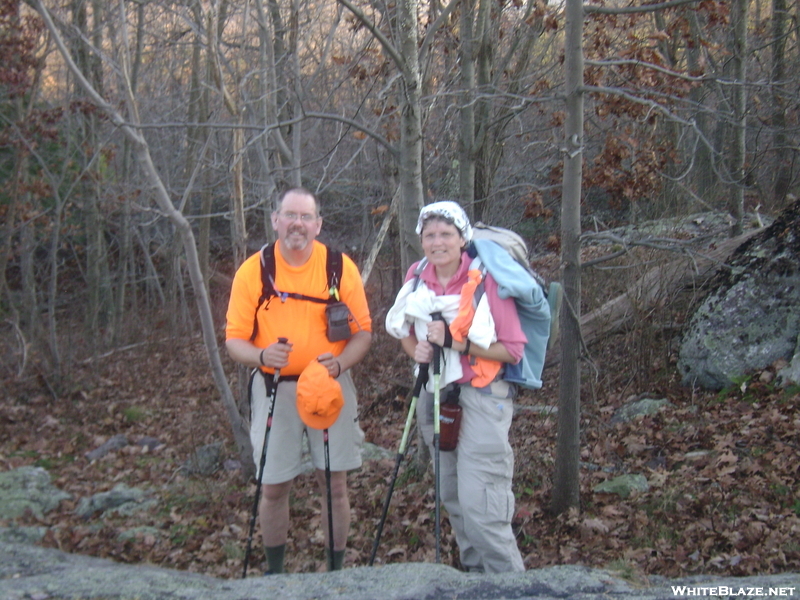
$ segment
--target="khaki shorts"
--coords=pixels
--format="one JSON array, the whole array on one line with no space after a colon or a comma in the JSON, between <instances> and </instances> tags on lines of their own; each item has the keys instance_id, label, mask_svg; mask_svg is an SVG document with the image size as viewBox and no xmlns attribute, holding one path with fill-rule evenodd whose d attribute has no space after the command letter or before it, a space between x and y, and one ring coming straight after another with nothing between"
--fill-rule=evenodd
<instances>
[{"instance_id":1,"label":"khaki shorts","mask_svg":"<svg viewBox=\"0 0 800 600\"><path fill-rule=\"evenodd\" d=\"M292 480L303 471L303 434L307 435L312 464L318 469L325 470L323 431L306 427L298 415L296 407L296 381L279 381L268 445L262 484L277 484ZM335 423L328 429L330 466L331 471L345 471L358 468L362 465L361 452L364 436L357 419L357 395L349 371L337 378L342 387L345 403ZM269 400L266 393L265 379L260 370L256 370L250 380L251 408L251 419L250 436L253 449L253 456L258 476L269 408Z\"/></svg>"}]
</instances>

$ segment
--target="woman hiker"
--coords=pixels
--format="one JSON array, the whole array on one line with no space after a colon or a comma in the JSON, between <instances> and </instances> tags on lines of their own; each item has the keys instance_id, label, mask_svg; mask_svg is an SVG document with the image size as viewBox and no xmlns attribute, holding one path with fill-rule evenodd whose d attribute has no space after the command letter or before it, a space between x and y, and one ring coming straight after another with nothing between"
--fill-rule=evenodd
<instances>
[{"instance_id":1,"label":"woman hiker","mask_svg":"<svg viewBox=\"0 0 800 600\"><path fill-rule=\"evenodd\" d=\"M456 202L440 200L421 209L416 228L425 256L423 269L419 270L417 262L409 268L404 284L386 318L386 328L390 335L401 340L404 351L418 364L432 363L435 345L441 348L440 398L446 398L457 385L460 393L461 423L456 450L440 453L441 501L446 509L459 546L461 566L464 570L489 573L520 572L525 570L511 525L514 508L512 485L514 457L508 438L516 387L502 379L503 365L520 361L526 341L513 298L499 298L497 282L487 273L483 280L484 291L474 309L471 303L478 279L466 249L472 237L472 229L465 211ZM417 404L417 420L425 441L434 456L433 378L429 378ZM435 320L430 316L439 312L445 320Z\"/></svg>"}]
</instances>

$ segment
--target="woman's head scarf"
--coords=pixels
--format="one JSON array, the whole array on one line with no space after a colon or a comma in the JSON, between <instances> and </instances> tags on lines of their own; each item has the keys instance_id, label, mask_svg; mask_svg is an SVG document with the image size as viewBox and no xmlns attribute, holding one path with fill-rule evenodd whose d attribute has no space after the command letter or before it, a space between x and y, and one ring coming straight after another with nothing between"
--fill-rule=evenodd
<instances>
[{"instance_id":1,"label":"woman's head scarf","mask_svg":"<svg viewBox=\"0 0 800 600\"><path fill-rule=\"evenodd\" d=\"M454 201L438 201L423 207L419 215L416 230L416 234L421 234L425 220L433 216L440 216L453 223L460 232L466 242L470 242L472 237L472 228L470 224L468 216L462 207Z\"/></svg>"}]
</instances>

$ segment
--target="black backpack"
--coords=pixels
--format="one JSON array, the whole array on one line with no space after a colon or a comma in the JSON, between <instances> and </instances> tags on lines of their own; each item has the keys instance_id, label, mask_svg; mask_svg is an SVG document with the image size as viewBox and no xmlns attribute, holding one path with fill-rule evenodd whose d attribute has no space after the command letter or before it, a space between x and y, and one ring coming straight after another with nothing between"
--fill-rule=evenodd
<instances>
[{"instance_id":1,"label":"black backpack","mask_svg":"<svg viewBox=\"0 0 800 600\"><path fill-rule=\"evenodd\" d=\"M256 307L253 330L250 341L254 341L258 331L258 312L263 306L266 311L273 297L279 297L283 303L289 298L330 305L339 303L339 288L341 280L343 267L342 253L327 247L326 267L328 282L328 297L323 299L292 292L277 292L274 286L276 267L274 252L275 244L264 244L260 252L262 292Z\"/></svg>"}]
</instances>

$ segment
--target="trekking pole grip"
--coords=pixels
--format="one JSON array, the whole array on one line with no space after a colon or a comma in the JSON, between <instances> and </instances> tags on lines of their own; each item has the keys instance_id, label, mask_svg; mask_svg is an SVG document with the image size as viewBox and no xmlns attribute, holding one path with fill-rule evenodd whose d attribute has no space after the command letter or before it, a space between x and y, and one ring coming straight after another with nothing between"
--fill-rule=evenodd
<instances>
[{"instance_id":1,"label":"trekking pole grip","mask_svg":"<svg viewBox=\"0 0 800 600\"><path fill-rule=\"evenodd\" d=\"M437 375L441 373L441 353L442 347L436 344L433 344L434 355L433 359L433 363L434 375ZM441 321L446 323L443 317L442 313L438 311L431 313L431 317L432 321Z\"/></svg>"}]
</instances>

